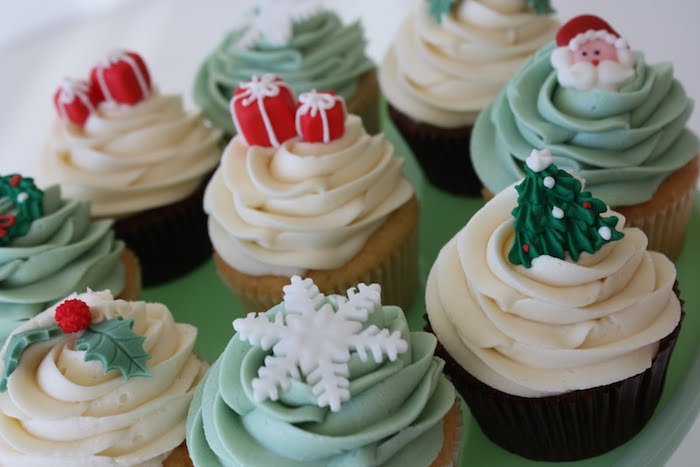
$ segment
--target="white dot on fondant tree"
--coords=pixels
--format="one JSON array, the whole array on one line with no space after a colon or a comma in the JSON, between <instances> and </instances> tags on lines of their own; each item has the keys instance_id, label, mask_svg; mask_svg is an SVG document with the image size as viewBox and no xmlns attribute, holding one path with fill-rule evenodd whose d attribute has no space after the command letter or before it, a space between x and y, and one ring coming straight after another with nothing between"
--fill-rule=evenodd
<instances>
[{"instance_id":1,"label":"white dot on fondant tree","mask_svg":"<svg viewBox=\"0 0 700 467\"><path fill-rule=\"evenodd\" d=\"M564 211L560 208L555 206L555 207L552 208L552 214L555 218L560 219L564 217Z\"/></svg>"},{"instance_id":2,"label":"white dot on fondant tree","mask_svg":"<svg viewBox=\"0 0 700 467\"><path fill-rule=\"evenodd\" d=\"M612 233L610 228L606 226L605 226L598 228L598 232L600 236L600 237L607 241L611 239Z\"/></svg>"},{"instance_id":3,"label":"white dot on fondant tree","mask_svg":"<svg viewBox=\"0 0 700 467\"><path fill-rule=\"evenodd\" d=\"M546 187L551 189L552 188L554 187L556 182L555 181L553 177L549 176L548 176L544 178L543 183Z\"/></svg>"},{"instance_id":4,"label":"white dot on fondant tree","mask_svg":"<svg viewBox=\"0 0 700 467\"><path fill-rule=\"evenodd\" d=\"M16 199L18 203L22 203L28 199L28 195L26 192L22 192L18 194Z\"/></svg>"}]
</instances>

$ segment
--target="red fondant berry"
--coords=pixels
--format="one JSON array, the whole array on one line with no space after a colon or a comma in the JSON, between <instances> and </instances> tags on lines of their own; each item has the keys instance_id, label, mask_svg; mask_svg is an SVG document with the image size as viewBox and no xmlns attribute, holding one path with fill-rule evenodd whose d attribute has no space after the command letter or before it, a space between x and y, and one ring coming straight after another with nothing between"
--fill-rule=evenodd
<instances>
[{"instance_id":1,"label":"red fondant berry","mask_svg":"<svg viewBox=\"0 0 700 467\"><path fill-rule=\"evenodd\" d=\"M22 179L22 177L20 175L16 174L12 176L9 182L9 184L13 187L17 187L21 181Z\"/></svg>"},{"instance_id":2,"label":"red fondant berry","mask_svg":"<svg viewBox=\"0 0 700 467\"><path fill-rule=\"evenodd\" d=\"M522 251L525 253L529 253L530 249L530 248L529 244L523 244L522 247Z\"/></svg>"},{"instance_id":3,"label":"red fondant berry","mask_svg":"<svg viewBox=\"0 0 700 467\"><path fill-rule=\"evenodd\" d=\"M64 333L72 333L87 328L91 321L91 315L89 306L81 300L77 299L69 299L57 306L55 313L55 318L58 325Z\"/></svg>"},{"instance_id":4,"label":"red fondant berry","mask_svg":"<svg viewBox=\"0 0 700 467\"><path fill-rule=\"evenodd\" d=\"M591 209L593 204L587 201L583 203L582 202L582 207L584 207L586 209Z\"/></svg>"}]
</instances>

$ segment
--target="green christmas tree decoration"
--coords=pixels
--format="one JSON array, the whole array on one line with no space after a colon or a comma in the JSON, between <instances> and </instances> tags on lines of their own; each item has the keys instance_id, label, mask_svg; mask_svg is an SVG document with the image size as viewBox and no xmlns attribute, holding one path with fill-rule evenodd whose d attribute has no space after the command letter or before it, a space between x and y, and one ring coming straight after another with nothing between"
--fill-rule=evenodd
<instances>
[{"instance_id":1,"label":"green christmas tree decoration","mask_svg":"<svg viewBox=\"0 0 700 467\"><path fill-rule=\"evenodd\" d=\"M552 162L552 157L548 148L541 151L533 150L526 162L526 176L522 183L515 187L518 193L518 205L513 210L515 237L514 242L507 257L511 263L531 267L532 260L542 255L547 255L566 260L567 252L573 261L578 261L581 252L595 253L606 243L620 239L625 235L615 229L618 218L614 216L608 217L600 216L608 209L604 202L592 196L590 192L581 192L582 186L580 181L566 172L557 168Z\"/></svg>"},{"instance_id":2,"label":"green christmas tree decoration","mask_svg":"<svg viewBox=\"0 0 700 467\"><path fill-rule=\"evenodd\" d=\"M17 367L22 353L26 347L34 343L49 340L64 334L56 324L45 328L41 328L31 329L14 334L10 339L5 350L3 361L4 365L4 370L0 380L0 393L7 391L7 383L10 376Z\"/></svg>"},{"instance_id":3,"label":"green christmas tree decoration","mask_svg":"<svg viewBox=\"0 0 700 467\"><path fill-rule=\"evenodd\" d=\"M102 363L106 372L113 369L118 370L125 380L135 376L152 376L146 365L146 361L153 357L143 349L144 337L137 334L132 331L134 321L117 318L89 325L78 339L76 343L76 350L85 351L85 361L97 360Z\"/></svg>"},{"instance_id":4,"label":"green christmas tree decoration","mask_svg":"<svg viewBox=\"0 0 700 467\"><path fill-rule=\"evenodd\" d=\"M437 23L441 23L443 14L449 14L453 6L457 0L428 0L429 6L430 6L429 13L435 20Z\"/></svg>"},{"instance_id":5,"label":"green christmas tree decoration","mask_svg":"<svg viewBox=\"0 0 700 467\"><path fill-rule=\"evenodd\" d=\"M21 176L17 174L0 176L0 247L8 244L15 238L25 235L29 230L33 221L43 215L43 192L35 186L32 178Z\"/></svg>"},{"instance_id":6,"label":"green christmas tree decoration","mask_svg":"<svg viewBox=\"0 0 700 467\"><path fill-rule=\"evenodd\" d=\"M552 14L556 12L552 7L549 0L526 0L527 5L534 10L537 14L542 15Z\"/></svg>"}]
</instances>

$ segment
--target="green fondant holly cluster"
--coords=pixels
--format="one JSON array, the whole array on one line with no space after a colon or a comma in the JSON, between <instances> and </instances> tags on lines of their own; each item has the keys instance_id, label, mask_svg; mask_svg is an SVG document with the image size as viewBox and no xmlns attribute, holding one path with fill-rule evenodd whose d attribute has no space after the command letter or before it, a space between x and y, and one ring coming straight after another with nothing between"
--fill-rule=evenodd
<instances>
[{"instance_id":1,"label":"green fondant holly cluster","mask_svg":"<svg viewBox=\"0 0 700 467\"><path fill-rule=\"evenodd\" d=\"M145 362L153 357L143 349L144 337L134 333L132 329L134 322L120 317L91 324L91 316L89 306L83 301L69 298L56 307L55 317L57 324L42 328L37 328L13 334L7 345L4 357L4 370L0 380L0 392L6 392L9 377L17 368L22 352L31 344L82 331L76 341L76 350L85 351L84 361L98 361L102 363L105 373L111 370L118 370L125 380L135 376L151 376Z\"/></svg>"},{"instance_id":2,"label":"green fondant holly cluster","mask_svg":"<svg viewBox=\"0 0 700 467\"><path fill-rule=\"evenodd\" d=\"M606 204L597 198L593 198L590 192L581 192L582 186L580 181L568 173L557 168L552 162L551 153L546 149L542 151L533 150L526 164L526 176L522 183L515 187L518 192L518 206L513 209L515 236L514 242L507 257L511 263L531 267L532 260L542 255L547 255L564 259L567 253L576 262L582 252L595 253L606 243L620 239L625 235L615 229L618 220L617 216L603 217L599 215L607 210Z\"/></svg>"},{"instance_id":3,"label":"green fondant holly cluster","mask_svg":"<svg viewBox=\"0 0 700 467\"><path fill-rule=\"evenodd\" d=\"M441 23L443 15L450 13L457 0L427 0L429 4L429 14L434 18L437 23ZM525 3L539 15L552 14L555 12L550 3L550 0L525 0ZM462 0L466 2L471 0Z\"/></svg>"},{"instance_id":4,"label":"green fondant holly cluster","mask_svg":"<svg viewBox=\"0 0 700 467\"><path fill-rule=\"evenodd\" d=\"M27 178L15 174L0 177L0 246L8 245L14 238L25 235L29 230L33 221L43 215L43 192L35 186L32 178Z\"/></svg>"}]
</instances>

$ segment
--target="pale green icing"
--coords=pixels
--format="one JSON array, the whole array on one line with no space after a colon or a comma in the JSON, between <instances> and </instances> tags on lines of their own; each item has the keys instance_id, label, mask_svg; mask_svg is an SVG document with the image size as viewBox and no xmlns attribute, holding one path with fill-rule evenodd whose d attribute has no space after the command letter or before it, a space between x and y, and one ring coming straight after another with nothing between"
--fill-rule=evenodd
<instances>
[{"instance_id":1,"label":"pale green icing","mask_svg":"<svg viewBox=\"0 0 700 467\"><path fill-rule=\"evenodd\" d=\"M589 90L583 91L559 86L549 58L555 44L551 44L538 51L511 80L504 91L478 118L471 136L471 157L479 178L491 192L496 193L524 177L524 162L534 148L551 148L555 163L564 170L571 169L586 181L585 188L612 206L621 206L641 203L650 199L660 183L673 172L691 160L698 152L698 137L685 127L693 108L693 101L689 99L680 83L674 79L671 64L646 65L641 54L637 54L635 79L616 91Z\"/></svg>"},{"instance_id":2,"label":"pale green icing","mask_svg":"<svg viewBox=\"0 0 700 467\"><path fill-rule=\"evenodd\" d=\"M366 42L361 25L357 22L347 26L343 25L336 13L324 11L304 21L293 24L293 36L287 45L276 47L265 43L264 39L249 49L238 50L235 46L246 31L245 27L231 31L202 64L195 79L194 90L194 99L214 125L231 134L235 133L229 105L234 90L241 81L249 81L251 76L272 73L286 81L297 95L312 89L333 91L348 100L356 92L358 77L374 66L365 53Z\"/></svg>"},{"instance_id":3,"label":"pale green icing","mask_svg":"<svg viewBox=\"0 0 700 467\"><path fill-rule=\"evenodd\" d=\"M443 443L443 418L455 402L455 389L442 374L444 362L433 355L437 342L434 335L423 332L410 333L404 314L398 307L387 306L374 313L378 317L364 325L376 324L392 331L398 330L410 346L395 362L374 363L371 358L363 364L354 354L349 364L351 399L343 403L339 412L331 412L327 407L319 408L309 386L303 382L294 382L288 390L281 393L278 401L256 402L253 396L252 381L268 352L242 341L235 335L197 390L187 419L187 442L190 455L196 466L267 466L274 465L297 466L428 466L435 458ZM272 318L280 305L266 313Z\"/></svg>"},{"instance_id":4,"label":"pale green icing","mask_svg":"<svg viewBox=\"0 0 700 467\"><path fill-rule=\"evenodd\" d=\"M19 325L73 292L83 292L89 287L96 290L110 289L116 296L123 290L125 272L120 256L124 246L123 242L115 240L111 220L90 221L89 203L62 199L59 186L53 186L44 191L44 215L33 222L27 234L14 240L5 247L0 247L0 344Z\"/></svg>"}]
</instances>

